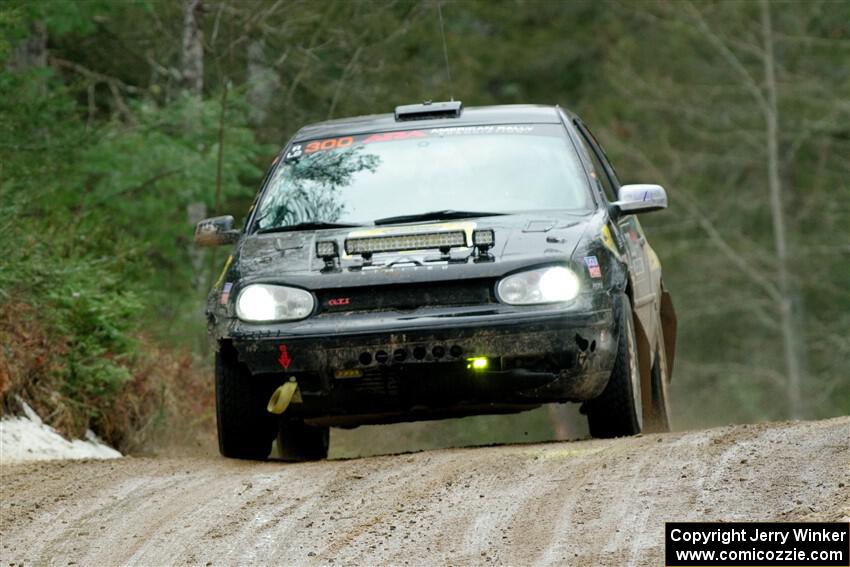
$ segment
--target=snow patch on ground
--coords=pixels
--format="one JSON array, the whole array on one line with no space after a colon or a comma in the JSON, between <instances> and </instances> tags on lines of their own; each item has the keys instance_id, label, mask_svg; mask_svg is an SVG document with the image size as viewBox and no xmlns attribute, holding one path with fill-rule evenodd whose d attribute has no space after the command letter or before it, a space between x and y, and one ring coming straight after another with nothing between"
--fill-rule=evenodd
<instances>
[{"instance_id":1,"label":"snow patch on ground","mask_svg":"<svg viewBox=\"0 0 850 567\"><path fill-rule=\"evenodd\" d=\"M51 427L43 423L40 417L25 403L21 401L26 416L3 418L0 422L0 464L5 465L29 461L67 459L106 459L122 457L121 453L105 444L89 429L84 439L69 441L64 438Z\"/></svg>"}]
</instances>

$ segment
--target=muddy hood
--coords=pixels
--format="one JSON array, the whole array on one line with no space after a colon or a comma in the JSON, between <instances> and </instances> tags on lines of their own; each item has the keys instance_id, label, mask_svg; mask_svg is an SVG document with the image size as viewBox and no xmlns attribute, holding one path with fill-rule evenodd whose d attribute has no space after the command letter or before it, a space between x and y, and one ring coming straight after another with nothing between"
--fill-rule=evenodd
<instances>
[{"instance_id":1,"label":"muddy hood","mask_svg":"<svg viewBox=\"0 0 850 567\"><path fill-rule=\"evenodd\" d=\"M359 255L348 255L342 252L336 268L328 271L324 261L316 256L316 241L335 240L340 251L345 251L345 240L357 234L363 234L364 229L338 229L245 236L238 246L233 265L239 279L255 281L273 281L302 286L309 289L422 281L432 281L499 276L527 266L558 262L569 262L585 235L595 233L588 229L598 223L598 214L565 214L555 215L516 215L381 227L382 235L401 233L412 230L435 231L454 229L461 225L467 230L493 229L496 243L486 260L476 259L472 248L458 247L451 250L450 261L446 261L436 249L411 252L387 252L374 255L370 264Z\"/></svg>"}]
</instances>

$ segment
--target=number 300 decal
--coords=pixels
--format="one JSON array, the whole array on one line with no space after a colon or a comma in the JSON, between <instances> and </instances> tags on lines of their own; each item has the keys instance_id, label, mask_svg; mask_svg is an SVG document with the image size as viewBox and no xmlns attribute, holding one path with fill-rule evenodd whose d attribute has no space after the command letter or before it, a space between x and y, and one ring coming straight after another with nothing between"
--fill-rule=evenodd
<instances>
[{"instance_id":1,"label":"number 300 decal","mask_svg":"<svg viewBox=\"0 0 850 567\"><path fill-rule=\"evenodd\" d=\"M349 136L345 137L328 139L310 142L304 150L304 153L309 154L319 151L350 147L353 143L353 137Z\"/></svg>"}]
</instances>

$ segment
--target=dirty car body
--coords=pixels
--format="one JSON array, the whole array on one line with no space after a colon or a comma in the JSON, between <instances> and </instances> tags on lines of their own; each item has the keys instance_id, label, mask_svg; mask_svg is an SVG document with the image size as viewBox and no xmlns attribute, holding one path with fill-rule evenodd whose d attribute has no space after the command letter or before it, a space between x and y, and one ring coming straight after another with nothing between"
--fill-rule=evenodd
<instances>
[{"instance_id":1,"label":"dirty car body","mask_svg":"<svg viewBox=\"0 0 850 567\"><path fill-rule=\"evenodd\" d=\"M463 109L460 104L400 106L396 113L322 123L301 129L276 158L241 233L224 231L236 246L207 302L210 331L220 349L248 370L244 379L261 383L264 393L294 381L297 392L281 418L326 428L527 410L544 403L593 400L605 390L615 364L624 300L633 310L642 373L647 373L665 331L667 368L672 368L675 324L671 301L662 286L660 265L630 207L638 200L631 185L631 204L616 201L620 185L604 153L579 119L556 107L522 105ZM660 186L645 186L642 211L667 206ZM200 238L221 228L214 219L197 229Z\"/></svg>"}]
</instances>

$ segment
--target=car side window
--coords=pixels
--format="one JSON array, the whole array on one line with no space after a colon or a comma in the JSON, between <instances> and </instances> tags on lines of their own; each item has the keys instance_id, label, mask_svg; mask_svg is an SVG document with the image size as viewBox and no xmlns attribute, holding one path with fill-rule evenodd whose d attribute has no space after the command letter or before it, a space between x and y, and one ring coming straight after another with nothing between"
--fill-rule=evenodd
<instances>
[{"instance_id":1,"label":"car side window","mask_svg":"<svg viewBox=\"0 0 850 567\"><path fill-rule=\"evenodd\" d=\"M604 152L592 134L583 123L577 123L586 152L591 158L596 175L601 184L609 202L617 201L618 195L619 182L613 169Z\"/></svg>"}]
</instances>

